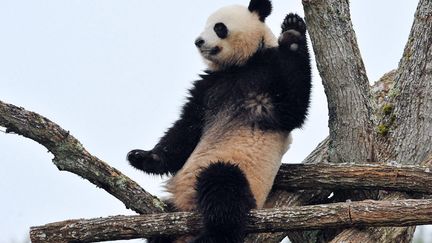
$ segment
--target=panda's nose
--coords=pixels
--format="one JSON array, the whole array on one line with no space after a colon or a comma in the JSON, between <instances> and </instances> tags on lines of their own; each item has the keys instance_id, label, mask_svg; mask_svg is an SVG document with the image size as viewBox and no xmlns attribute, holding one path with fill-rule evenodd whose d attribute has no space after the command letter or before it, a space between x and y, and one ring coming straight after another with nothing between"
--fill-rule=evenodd
<instances>
[{"instance_id":1,"label":"panda's nose","mask_svg":"<svg viewBox=\"0 0 432 243\"><path fill-rule=\"evenodd\" d=\"M199 37L199 39L198 37L195 41L195 44L199 49L205 42L203 39Z\"/></svg>"}]
</instances>

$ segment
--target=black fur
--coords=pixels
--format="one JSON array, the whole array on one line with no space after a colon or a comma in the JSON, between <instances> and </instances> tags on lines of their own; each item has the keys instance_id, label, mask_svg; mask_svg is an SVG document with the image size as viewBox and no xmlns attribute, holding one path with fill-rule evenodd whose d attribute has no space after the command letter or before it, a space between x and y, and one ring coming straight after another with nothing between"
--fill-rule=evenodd
<instances>
[{"instance_id":1,"label":"black fur","mask_svg":"<svg viewBox=\"0 0 432 243\"><path fill-rule=\"evenodd\" d=\"M197 192L198 209L203 216L204 230L193 242L196 243L239 243L243 242L245 235L245 230L247 222L247 214L251 209L256 207L255 200L249 188L249 184L245 176L238 166L222 162L218 162L212 164L198 175L196 188Z\"/></svg>"},{"instance_id":2,"label":"black fur","mask_svg":"<svg viewBox=\"0 0 432 243\"><path fill-rule=\"evenodd\" d=\"M175 238L176 237L163 236L159 236L161 237L152 237L147 239L147 243L170 243L174 242Z\"/></svg>"},{"instance_id":3,"label":"black fur","mask_svg":"<svg viewBox=\"0 0 432 243\"><path fill-rule=\"evenodd\" d=\"M182 167L197 145L206 126L219 122L224 122L224 127L235 126L239 124L264 131L289 132L301 126L306 118L311 88L311 68L305 33L305 24L301 18L294 14L290 14L285 18L278 47L261 49L255 53L245 65L232 67L219 71L212 72L208 71L201 79L195 82L188 101L183 108L180 118L166 133L151 151L137 150L131 151L128 155L128 159L133 166L148 173L155 174L174 174ZM237 167L221 163L216 163L205 169L198 178L197 188L198 198L198 208L202 212L206 229L194 242L242 242L244 235L244 225L247 212L255 206L246 178ZM254 95L266 94L272 106L261 115L252 114L248 107L243 104L250 98L252 93L252 99ZM223 114L227 120L221 121L219 114ZM221 239L221 235L225 235L225 239ZM251 1L256 5L258 1Z\"/></svg>"},{"instance_id":4,"label":"black fur","mask_svg":"<svg viewBox=\"0 0 432 243\"><path fill-rule=\"evenodd\" d=\"M217 35L220 39L224 39L227 38L228 34L228 29L224 23L218 22L220 23L216 23L214 27L214 30Z\"/></svg>"},{"instance_id":5,"label":"black fur","mask_svg":"<svg viewBox=\"0 0 432 243\"><path fill-rule=\"evenodd\" d=\"M270 1L268 0L251 0L249 5L248 8L250 12L257 12L260 18L260 21L264 22L267 17L271 14L272 9L272 5Z\"/></svg>"}]
</instances>

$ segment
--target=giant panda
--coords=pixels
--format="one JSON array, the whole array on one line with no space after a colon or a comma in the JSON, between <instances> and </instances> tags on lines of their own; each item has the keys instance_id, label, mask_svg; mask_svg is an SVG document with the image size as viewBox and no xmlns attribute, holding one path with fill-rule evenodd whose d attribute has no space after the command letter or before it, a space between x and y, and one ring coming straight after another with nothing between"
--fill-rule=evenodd
<instances>
[{"instance_id":1,"label":"giant panda","mask_svg":"<svg viewBox=\"0 0 432 243\"><path fill-rule=\"evenodd\" d=\"M131 150L126 157L132 166L149 174L161 175L172 174L166 186L167 191L171 194L170 203L179 211L199 211L202 215L204 229L195 236L174 239L160 238L149 240L155 242L231 243L244 242L247 214L251 209L263 207L281 163L281 159L291 143L290 131L301 126L306 118L309 103L311 87L311 68L305 33L307 29L304 22L297 14L288 14L283 22L281 36L277 39L265 23L272 9L270 0L251 0L248 7L238 5L223 7L209 17L203 31L195 41L195 45L209 67L190 90L188 99L182 110L180 117L151 150Z\"/></svg>"}]
</instances>

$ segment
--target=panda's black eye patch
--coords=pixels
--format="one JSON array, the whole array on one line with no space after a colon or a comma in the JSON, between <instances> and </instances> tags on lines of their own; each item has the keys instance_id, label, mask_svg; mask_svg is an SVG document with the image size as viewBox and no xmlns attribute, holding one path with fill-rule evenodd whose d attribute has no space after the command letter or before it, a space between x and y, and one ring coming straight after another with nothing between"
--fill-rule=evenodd
<instances>
[{"instance_id":1,"label":"panda's black eye patch","mask_svg":"<svg viewBox=\"0 0 432 243\"><path fill-rule=\"evenodd\" d=\"M224 24L220 22L215 24L214 29L215 32L219 38L224 39L228 36L228 30L225 24Z\"/></svg>"}]
</instances>

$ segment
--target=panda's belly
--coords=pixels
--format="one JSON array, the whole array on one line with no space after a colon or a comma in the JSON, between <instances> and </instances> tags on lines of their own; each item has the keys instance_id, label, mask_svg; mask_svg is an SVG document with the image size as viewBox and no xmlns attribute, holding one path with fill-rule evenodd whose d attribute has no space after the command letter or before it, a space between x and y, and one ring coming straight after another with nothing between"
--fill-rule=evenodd
<instances>
[{"instance_id":1,"label":"panda's belly","mask_svg":"<svg viewBox=\"0 0 432 243\"><path fill-rule=\"evenodd\" d=\"M237 164L247 177L258 208L262 207L271 188L277 172L280 166L282 157L291 142L291 138L288 133L278 132L264 132L260 130L242 126L234 126L221 133L219 128L213 128L206 131L201 140L181 170L172 178L167 182L167 191L172 194L172 200L178 209L188 211L194 210L196 202L195 196L196 194L195 188L196 178L200 171L211 163L219 161L223 161L229 163Z\"/></svg>"}]
</instances>

